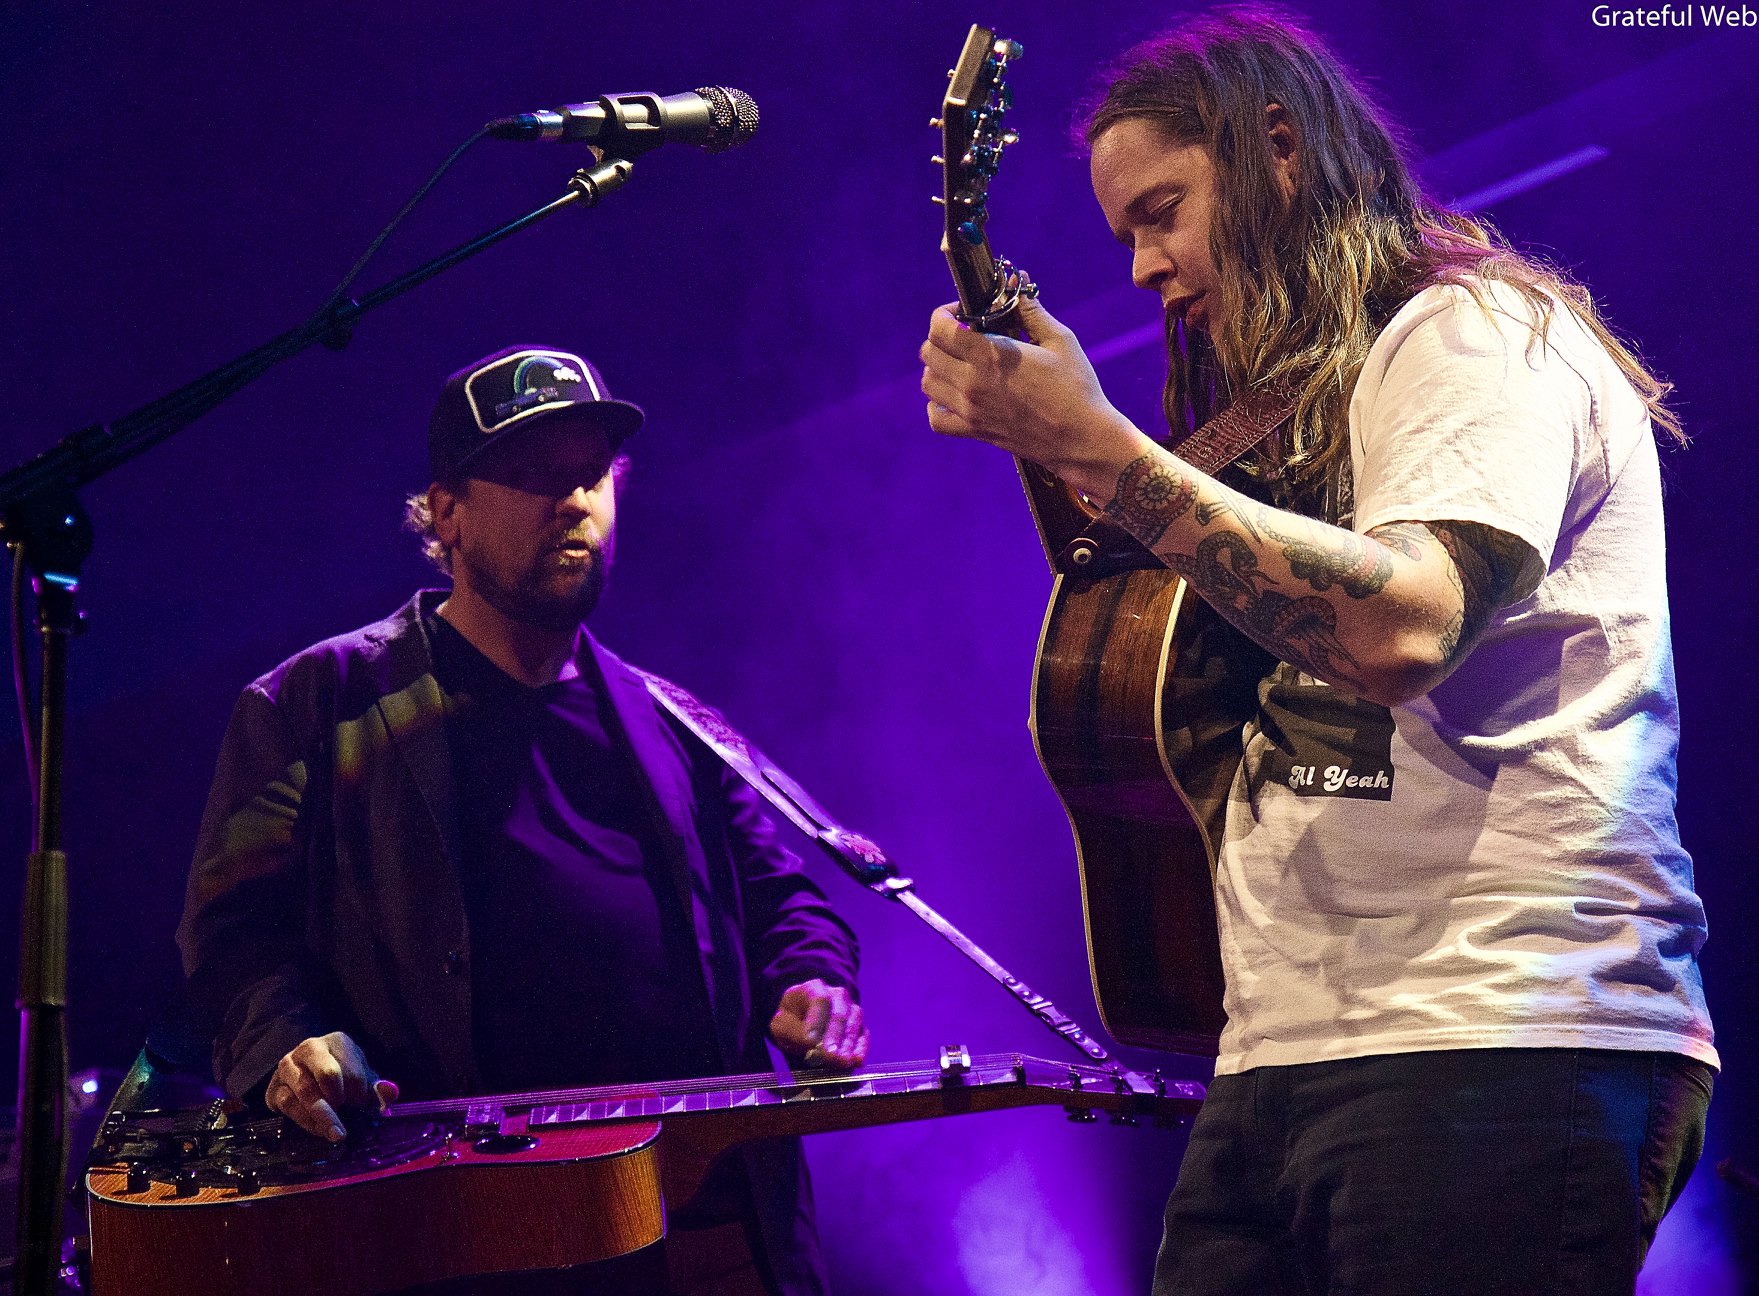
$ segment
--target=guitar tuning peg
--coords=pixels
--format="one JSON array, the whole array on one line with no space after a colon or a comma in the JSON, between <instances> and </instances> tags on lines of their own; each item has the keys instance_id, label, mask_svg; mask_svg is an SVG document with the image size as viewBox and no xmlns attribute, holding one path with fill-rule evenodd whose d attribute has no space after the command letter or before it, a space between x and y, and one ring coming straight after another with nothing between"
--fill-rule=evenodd
<instances>
[{"instance_id":1,"label":"guitar tuning peg","mask_svg":"<svg viewBox=\"0 0 1759 1296\"><path fill-rule=\"evenodd\" d=\"M945 158L940 155L933 155L931 158L931 163L936 166L944 166Z\"/></svg>"},{"instance_id":2,"label":"guitar tuning peg","mask_svg":"<svg viewBox=\"0 0 1759 1296\"><path fill-rule=\"evenodd\" d=\"M949 69L947 72L947 79L951 80L956 74L956 69Z\"/></svg>"},{"instance_id":3,"label":"guitar tuning peg","mask_svg":"<svg viewBox=\"0 0 1759 1296\"><path fill-rule=\"evenodd\" d=\"M1015 130L1009 129L1004 131L1000 139L999 144L1003 147L1017 143L1019 140L1019 133Z\"/></svg>"},{"instance_id":4,"label":"guitar tuning peg","mask_svg":"<svg viewBox=\"0 0 1759 1296\"><path fill-rule=\"evenodd\" d=\"M936 194L931 196L931 202L937 205L944 206L946 205L946 200L942 195Z\"/></svg>"},{"instance_id":5,"label":"guitar tuning peg","mask_svg":"<svg viewBox=\"0 0 1759 1296\"><path fill-rule=\"evenodd\" d=\"M938 130L943 128L943 120L939 117L930 117L929 124L930 129Z\"/></svg>"}]
</instances>

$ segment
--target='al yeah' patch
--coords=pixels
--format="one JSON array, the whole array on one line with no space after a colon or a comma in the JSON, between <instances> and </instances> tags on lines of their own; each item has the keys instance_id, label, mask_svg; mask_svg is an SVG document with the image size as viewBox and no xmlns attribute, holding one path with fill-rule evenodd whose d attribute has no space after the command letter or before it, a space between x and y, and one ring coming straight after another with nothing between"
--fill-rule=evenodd
<instances>
[{"instance_id":1,"label":"'al yeah' patch","mask_svg":"<svg viewBox=\"0 0 1759 1296\"><path fill-rule=\"evenodd\" d=\"M1267 783L1278 784L1301 796L1336 797L1388 801L1392 798L1394 771L1390 753L1394 724L1389 708L1353 697L1327 685L1274 678L1261 693L1260 732L1268 745L1249 774L1249 791L1256 798Z\"/></svg>"}]
</instances>

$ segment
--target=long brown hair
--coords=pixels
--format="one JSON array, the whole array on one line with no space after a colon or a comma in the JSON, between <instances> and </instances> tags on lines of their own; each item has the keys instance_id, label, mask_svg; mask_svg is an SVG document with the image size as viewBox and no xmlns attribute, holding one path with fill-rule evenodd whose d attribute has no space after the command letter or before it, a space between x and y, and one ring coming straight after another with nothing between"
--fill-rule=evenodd
<instances>
[{"instance_id":1,"label":"long brown hair","mask_svg":"<svg viewBox=\"0 0 1759 1296\"><path fill-rule=\"evenodd\" d=\"M1425 196L1411 171L1397 130L1322 41L1277 9L1252 5L1219 8L1132 48L1115 64L1077 122L1078 139L1088 148L1114 123L1133 118L1148 120L1173 145L1201 144L1214 164L1219 194L1210 248L1221 277L1225 324L1211 338L1168 319L1169 372L1163 399L1169 424L1177 430L1200 423L1220 403L1251 387L1286 386L1298 393L1296 412L1272 465L1294 497L1336 517L1349 509L1347 410L1357 377L1377 334L1411 295L1432 284L1458 284L1488 310L1485 283L1506 283L1528 303L1543 346L1557 303L1571 311L1608 351L1647 405L1653 423L1681 443L1685 434L1664 401L1670 389L1607 327L1583 288L1552 267L1517 252L1487 223L1440 207ZM1265 115L1268 105L1280 105L1298 141L1299 172L1292 201L1280 190Z\"/></svg>"}]
</instances>

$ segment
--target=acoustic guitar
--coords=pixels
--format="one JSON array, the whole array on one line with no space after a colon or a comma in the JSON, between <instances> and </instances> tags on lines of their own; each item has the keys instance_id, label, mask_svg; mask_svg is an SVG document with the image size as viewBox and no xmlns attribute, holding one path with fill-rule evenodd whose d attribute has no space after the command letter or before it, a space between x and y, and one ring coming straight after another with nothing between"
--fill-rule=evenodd
<instances>
[{"instance_id":1,"label":"acoustic guitar","mask_svg":"<svg viewBox=\"0 0 1759 1296\"><path fill-rule=\"evenodd\" d=\"M1080 494L1041 466L1021 458L1018 469L1055 579L1034 671L1030 726L1039 758L1069 817L1077 850L1092 980L1102 1020L1115 1039L1143 1047L1214 1056L1223 1021L1221 968L1213 896L1213 868L1229 790L1242 755L1241 730L1256 710L1256 689L1273 660L1213 612L1186 584ZM989 185L1016 133L1006 124L1012 99L1006 76L1022 47L982 26L971 28L939 114L944 220L942 243L966 322L979 330L1025 340L1017 300L1031 289L1025 275L993 253L987 235Z\"/></svg>"},{"instance_id":2,"label":"acoustic guitar","mask_svg":"<svg viewBox=\"0 0 1759 1296\"><path fill-rule=\"evenodd\" d=\"M1061 1105L1078 1121L1109 1111L1115 1123L1188 1120L1203 1100L1203 1086L1115 1069L1059 1064L1016 1054L975 1057L955 1046L934 1062L782 1078L768 1074L397 1104L382 1118L353 1117L348 1141L334 1147L277 1116L252 1118L236 1103L189 1111L113 1111L106 1120L86 1182L90 1209L92 1296L371 1296L420 1283L493 1272L564 1267L608 1259L653 1243L664 1234L665 1208L690 1202L716 1159L744 1141L1034 1105Z\"/></svg>"}]
</instances>

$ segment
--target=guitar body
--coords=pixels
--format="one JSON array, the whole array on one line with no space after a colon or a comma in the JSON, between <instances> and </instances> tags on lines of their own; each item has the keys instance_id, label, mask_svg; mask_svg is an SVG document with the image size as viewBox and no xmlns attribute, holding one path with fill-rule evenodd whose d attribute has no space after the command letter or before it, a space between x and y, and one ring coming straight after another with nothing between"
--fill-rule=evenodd
<instances>
[{"instance_id":1,"label":"guitar body","mask_svg":"<svg viewBox=\"0 0 1759 1296\"><path fill-rule=\"evenodd\" d=\"M195 1191L185 1197L158 1175L144 1190L130 1193L126 1166L97 1167L88 1174L94 1296L375 1296L419 1283L516 1269L557 1268L608 1259L652 1244L665 1232L655 1122L558 1130L527 1150L479 1152L468 1139L443 1138L415 1157L376 1167L365 1163L383 1158L372 1146L357 1148L351 1164L289 1184L266 1183L250 1196L224 1185L225 1175L198 1168ZM292 1144L315 1149L318 1143L275 1122L262 1123ZM509 1137L524 1133L520 1117L502 1127ZM378 1127L400 1143L401 1121Z\"/></svg>"},{"instance_id":2,"label":"guitar body","mask_svg":"<svg viewBox=\"0 0 1759 1296\"><path fill-rule=\"evenodd\" d=\"M950 1047L938 1062L789 1078L755 1075L401 1104L377 1121L361 1116L347 1143L335 1149L276 1116L249 1120L235 1105L185 1111L111 1111L87 1174L93 1296L376 1296L412 1285L472 1275L588 1264L630 1252L662 1238L666 1206L689 1203L715 1161L745 1141L1038 1105L1061 1105L1080 1121L1108 1111L1116 1123L1187 1121L1204 1098L1203 1086L1123 1070L1054 1063L1019 1055L977 1057Z\"/></svg>"},{"instance_id":3,"label":"guitar body","mask_svg":"<svg viewBox=\"0 0 1759 1296\"><path fill-rule=\"evenodd\" d=\"M1241 730L1256 708L1256 687L1270 659L1219 617L1169 569L1125 570L1091 579L1058 574L1041 634L1033 682L1031 728L1041 764L1068 814L1076 844L1093 985L1102 1019L1112 1036L1133 1046L1214 1056L1223 1022L1221 966L1213 894L1214 843L1219 842L1228 793L1241 757Z\"/></svg>"}]
</instances>

